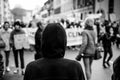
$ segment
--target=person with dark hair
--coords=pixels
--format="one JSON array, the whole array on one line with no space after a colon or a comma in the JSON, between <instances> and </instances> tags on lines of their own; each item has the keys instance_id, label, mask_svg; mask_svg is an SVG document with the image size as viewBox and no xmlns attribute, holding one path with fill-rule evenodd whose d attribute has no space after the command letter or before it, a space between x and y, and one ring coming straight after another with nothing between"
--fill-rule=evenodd
<instances>
[{"instance_id":1,"label":"person with dark hair","mask_svg":"<svg viewBox=\"0 0 120 80\"><path fill-rule=\"evenodd\" d=\"M3 27L0 31L0 34L2 39L5 43L5 50L4 48L5 56L5 71L9 71L8 72L10 71L9 65L9 61L10 49L11 49L10 46L9 42L10 36L12 30L10 29L10 25L8 21L5 21Z\"/></svg>"},{"instance_id":2,"label":"person with dark hair","mask_svg":"<svg viewBox=\"0 0 120 80\"><path fill-rule=\"evenodd\" d=\"M113 33L113 28L111 27L110 26L102 36L101 34L101 37L99 39L99 44L101 40L102 42L102 43L104 51L103 63L103 67L106 68L108 67L106 66L110 66L110 63L109 62L113 56L112 47L112 43L111 45L112 41ZM107 60L106 62L106 60L108 53L109 55L109 56Z\"/></svg>"},{"instance_id":3,"label":"person with dark hair","mask_svg":"<svg viewBox=\"0 0 120 80\"><path fill-rule=\"evenodd\" d=\"M114 33L116 41L116 47L119 48L120 42L120 27L115 21L114 25L113 30L114 28Z\"/></svg>"},{"instance_id":4,"label":"person with dark hair","mask_svg":"<svg viewBox=\"0 0 120 80\"><path fill-rule=\"evenodd\" d=\"M53 24L48 24L46 28L44 30L42 36L42 52L43 58L40 59L32 62L27 65L24 77L24 80L85 80L84 74L81 66L79 63L73 60L66 59L64 58L66 45L67 44L67 40L66 33L64 29L60 24L56 23L51 23Z\"/></svg>"},{"instance_id":5,"label":"person with dark hair","mask_svg":"<svg viewBox=\"0 0 120 80\"><path fill-rule=\"evenodd\" d=\"M16 71L15 69L14 73L18 73L19 72L19 68L18 57L18 53L20 55L21 67L22 76L24 73L24 49L22 48L17 49L15 45L18 45L15 43L15 39L16 37L15 36L21 35L26 33L21 29L21 23L18 21L17 20L14 24L14 28L15 27L13 31L11 32L10 39L10 46L12 47L15 61Z\"/></svg>"},{"instance_id":6,"label":"person with dark hair","mask_svg":"<svg viewBox=\"0 0 120 80\"><path fill-rule=\"evenodd\" d=\"M36 60L42 57L41 50L41 41L42 35L43 27L41 22L38 22L37 25L38 28L35 34L35 52L36 50L35 56L35 60Z\"/></svg>"},{"instance_id":7,"label":"person with dark hair","mask_svg":"<svg viewBox=\"0 0 120 80\"><path fill-rule=\"evenodd\" d=\"M82 42L82 43L79 53L76 58L76 60L78 60L79 61L82 55L83 57L83 61L85 68L86 77L87 79L85 80L91 80L92 68L91 68L94 57L95 51L96 46L95 45L96 41L95 43L96 39L97 34L96 36L93 28L94 21L90 18L88 18L85 22L85 29L82 33L82 39L83 37Z\"/></svg>"},{"instance_id":8,"label":"person with dark hair","mask_svg":"<svg viewBox=\"0 0 120 80\"><path fill-rule=\"evenodd\" d=\"M120 56L114 61L113 66L113 73L111 79L112 80L120 80Z\"/></svg>"}]
</instances>

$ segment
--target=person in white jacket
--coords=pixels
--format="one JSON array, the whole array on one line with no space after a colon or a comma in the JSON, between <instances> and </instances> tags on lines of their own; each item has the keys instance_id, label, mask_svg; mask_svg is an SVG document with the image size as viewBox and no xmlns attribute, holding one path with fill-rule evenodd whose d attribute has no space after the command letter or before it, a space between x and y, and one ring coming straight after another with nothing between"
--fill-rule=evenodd
<instances>
[{"instance_id":1,"label":"person in white jacket","mask_svg":"<svg viewBox=\"0 0 120 80\"><path fill-rule=\"evenodd\" d=\"M10 34L12 30L10 29L10 25L8 21L5 21L3 27L0 31L1 37L5 43L5 50L4 48L5 56L5 71L9 71L8 72L10 71L9 64L9 60L10 50L10 46L9 42L10 38Z\"/></svg>"}]
</instances>

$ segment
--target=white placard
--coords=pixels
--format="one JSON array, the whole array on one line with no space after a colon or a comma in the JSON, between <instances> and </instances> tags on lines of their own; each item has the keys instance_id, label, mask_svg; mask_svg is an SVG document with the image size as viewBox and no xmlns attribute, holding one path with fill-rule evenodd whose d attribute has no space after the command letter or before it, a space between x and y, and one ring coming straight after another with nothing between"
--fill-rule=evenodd
<instances>
[{"instance_id":1,"label":"white placard","mask_svg":"<svg viewBox=\"0 0 120 80\"><path fill-rule=\"evenodd\" d=\"M16 34L18 35L14 35L15 48L18 49L23 49L21 48L29 49L30 48L28 40L25 34Z\"/></svg>"}]
</instances>

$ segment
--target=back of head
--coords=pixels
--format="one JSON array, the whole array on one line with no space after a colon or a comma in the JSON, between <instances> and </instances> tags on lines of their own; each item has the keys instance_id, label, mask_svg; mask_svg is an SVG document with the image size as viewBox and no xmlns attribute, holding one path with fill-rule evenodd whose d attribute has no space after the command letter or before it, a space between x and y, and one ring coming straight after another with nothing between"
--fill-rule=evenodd
<instances>
[{"instance_id":1,"label":"back of head","mask_svg":"<svg viewBox=\"0 0 120 80\"><path fill-rule=\"evenodd\" d=\"M19 21L15 21L14 26L17 26L15 25L21 26L21 22Z\"/></svg>"},{"instance_id":2,"label":"back of head","mask_svg":"<svg viewBox=\"0 0 120 80\"><path fill-rule=\"evenodd\" d=\"M37 22L37 26L42 32L43 29L42 22Z\"/></svg>"},{"instance_id":3,"label":"back of head","mask_svg":"<svg viewBox=\"0 0 120 80\"><path fill-rule=\"evenodd\" d=\"M85 21L85 29L92 30L93 30L93 26L94 22L93 19L89 18L88 17Z\"/></svg>"},{"instance_id":4,"label":"back of head","mask_svg":"<svg viewBox=\"0 0 120 80\"><path fill-rule=\"evenodd\" d=\"M57 23L51 23L50 25L49 23L43 32L42 39L42 49L43 57L46 58L60 58L64 57L65 52L66 42L67 42L66 35L65 31L61 25Z\"/></svg>"}]
</instances>

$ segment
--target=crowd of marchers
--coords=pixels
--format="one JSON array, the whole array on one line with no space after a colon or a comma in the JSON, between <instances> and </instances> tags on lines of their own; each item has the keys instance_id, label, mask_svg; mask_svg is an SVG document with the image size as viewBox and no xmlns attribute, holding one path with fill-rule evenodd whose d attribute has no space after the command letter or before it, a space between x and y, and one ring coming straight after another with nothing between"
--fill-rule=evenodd
<instances>
[{"instance_id":1,"label":"crowd of marchers","mask_svg":"<svg viewBox=\"0 0 120 80\"><path fill-rule=\"evenodd\" d=\"M106 20L102 21L101 19L93 19L89 18L84 21L84 25L82 25L82 22L70 22L67 20L61 19L60 21L51 23L49 22L44 25L44 23L40 22L41 21L35 23L31 22L28 26L29 27L35 25L37 26L37 30L35 34L35 44L34 46L36 54L34 55L35 61L31 62L26 66L25 67L24 58L24 48L17 49L15 46L16 42L15 41L15 36L21 34L25 34L25 33L22 29L23 27L27 27L20 21L15 21L11 28L9 22L5 21L3 26L1 27L0 32L0 45L3 42L5 43L5 47L3 49L1 45L0 46L1 48L0 50L4 52L5 54L5 60L4 62L2 58L2 54L0 54L0 76L4 75L5 73L10 71L9 62L9 58L11 50L13 53L15 64L15 69L14 73L16 74L20 72L23 76L24 74L24 80L36 80L40 79L49 80L53 79L58 80L85 80L85 77L87 80L91 80L92 70L91 66L94 60L96 45L96 44L99 45L104 53L103 60L103 67L106 68L110 67L110 60L111 60L113 56L113 52L112 47L114 44L119 50L120 38L120 26L119 22L111 22ZM67 38L65 30L65 29L69 28L83 28L82 37L82 43L80 46L79 52L75 59L77 60L77 61L64 58L67 42ZM120 68L120 57L119 57L114 61L113 68L113 75L111 76L112 80L118 80L120 79L119 74ZM84 75L83 70L80 63L78 62L81 55L82 54L83 61L85 69L85 73ZM73 49L77 46L72 46ZM19 68L19 64L21 62L20 66L20 70ZM5 63L5 66L2 64ZM20 62L19 62L19 58L20 58Z\"/></svg>"}]
</instances>

